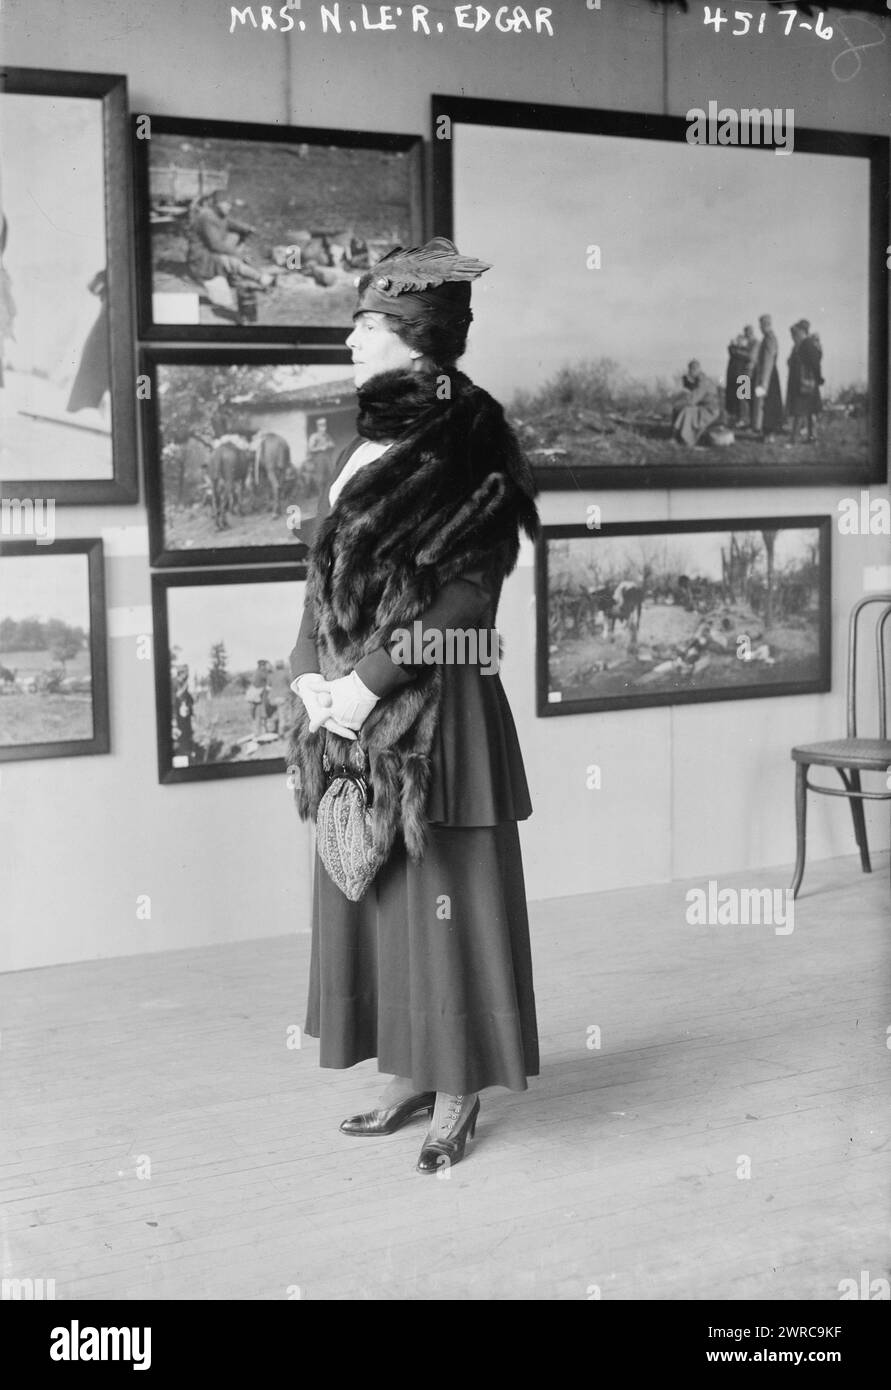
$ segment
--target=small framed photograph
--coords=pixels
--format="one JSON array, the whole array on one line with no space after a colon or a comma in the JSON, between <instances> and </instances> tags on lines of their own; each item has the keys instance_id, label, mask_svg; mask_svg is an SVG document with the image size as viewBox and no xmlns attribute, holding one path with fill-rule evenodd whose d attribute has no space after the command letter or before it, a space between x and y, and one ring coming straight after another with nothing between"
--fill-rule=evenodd
<instances>
[{"instance_id":1,"label":"small framed photograph","mask_svg":"<svg viewBox=\"0 0 891 1390\"><path fill-rule=\"evenodd\" d=\"M474 292L474 320L465 361L467 373L504 403L543 489L768 486L883 483L887 477L889 139L883 136L793 127L783 132L795 149L762 143L762 116L775 134L772 112L745 109L744 142L690 143L692 123L684 117L433 96L433 126L450 121L450 139L433 139L434 225L462 248L494 265Z\"/></svg>"},{"instance_id":2,"label":"small framed photograph","mask_svg":"<svg viewBox=\"0 0 891 1390\"><path fill-rule=\"evenodd\" d=\"M221 571L152 575L159 779L162 784L284 772L288 732L295 718L295 697L290 689L289 653L296 639L303 609L306 570L300 565Z\"/></svg>"},{"instance_id":3,"label":"small framed photograph","mask_svg":"<svg viewBox=\"0 0 891 1390\"><path fill-rule=\"evenodd\" d=\"M194 120L136 114L133 119L137 212L137 265L141 337L191 341L286 342L342 344L351 324L357 278L396 244L417 245L423 241L422 139L417 136Z\"/></svg>"},{"instance_id":4,"label":"small framed photograph","mask_svg":"<svg viewBox=\"0 0 891 1390\"><path fill-rule=\"evenodd\" d=\"M0 762L108 753L110 746L103 554L101 539L58 541L46 547L36 542L0 541Z\"/></svg>"},{"instance_id":5,"label":"small framed photograph","mask_svg":"<svg viewBox=\"0 0 891 1390\"><path fill-rule=\"evenodd\" d=\"M148 383L141 406L151 562L156 567L213 566L300 560L312 539L319 500L330 484L336 458L355 433L356 401L349 353L318 350L263 351L180 349L146 349L139 367Z\"/></svg>"},{"instance_id":6,"label":"small framed photograph","mask_svg":"<svg viewBox=\"0 0 891 1390\"><path fill-rule=\"evenodd\" d=\"M583 525L545 526L537 545L537 714L544 717L603 710L825 692L831 688L830 516L805 516L604 525L595 531Z\"/></svg>"},{"instance_id":7,"label":"small framed photograph","mask_svg":"<svg viewBox=\"0 0 891 1390\"><path fill-rule=\"evenodd\" d=\"M138 500L131 279L129 161L126 78L99 74L8 68L0 70L0 413L0 492L18 505L131 503ZM18 514L18 535L32 530Z\"/></svg>"}]
</instances>

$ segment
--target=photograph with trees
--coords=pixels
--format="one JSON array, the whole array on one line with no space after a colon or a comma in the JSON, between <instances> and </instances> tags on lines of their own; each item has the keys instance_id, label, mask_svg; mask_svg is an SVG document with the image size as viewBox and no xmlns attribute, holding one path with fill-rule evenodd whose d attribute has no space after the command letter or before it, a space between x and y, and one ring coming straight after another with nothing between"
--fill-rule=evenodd
<instances>
[{"instance_id":1,"label":"photograph with trees","mask_svg":"<svg viewBox=\"0 0 891 1390\"><path fill-rule=\"evenodd\" d=\"M300 624L305 591L305 566L295 565L209 572L159 573L152 575L159 775L162 784L284 772L287 735L296 715L287 656Z\"/></svg>"},{"instance_id":2,"label":"photograph with trees","mask_svg":"<svg viewBox=\"0 0 891 1390\"><path fill-rule=\"evenodd\" d=\"M887 475L888 307L887 280L889 141L886 137L796 127L794 157L780 159L769 145L690 144L686 118L443 96L432 97L434 133L448 119L451 139L433 138L435 226L493 266L484 278L466 360L467 373L504 403L543 488L711 487L883 482Z\"/></svg>"},{"instance_id":3,"label":"photograph with trees","mask_svg":"<svg viewBox=\"0 0 891 1390\"><path fill-rule=\"evenodd\" d=\"M141 358L142 399L140 405L152 565L160 567L232 565L303 558L313 535L319 500L331 481L336 458L354 432L356 401L348 351L288 350L254 352L189 349L145 349Z\"/></svg>"},{"instance_id":4,"label":"photograph with trees","mask_svg":"<svg viewBox=\"0 0 891 1390\"><path fill-rule=\"evenodd\" d=\"M51 547L24 541L0 542L0 761L108 752L109 729L102 541L97 540L55 541Z\"/></svg>"},{"instance_id":5,"label":"photograph with trees","mask_svg":"<svg viewBox=\"0 0 891 1390\"><path fill-rule=\"evenodd\" d=\"M575 525L544 527L537 551L538 635L537 639L538 715L815 692L830 689L830 517L802 517L603 525L596 529Z\"/></svg>"}]
</instances>

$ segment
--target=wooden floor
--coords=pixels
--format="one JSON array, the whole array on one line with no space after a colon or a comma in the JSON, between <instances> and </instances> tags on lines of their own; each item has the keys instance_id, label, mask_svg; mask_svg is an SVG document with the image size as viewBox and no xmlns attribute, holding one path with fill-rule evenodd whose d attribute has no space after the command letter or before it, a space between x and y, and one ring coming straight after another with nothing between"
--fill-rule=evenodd
<instances>
[{"instance_id":1,"label":"wooden floor","mask_svg":"<svg viewBox=\"0 0 891 1390\"><path fill-rule=\"evenodd\" d=\"M687 926L685 883L551 901L531 908L543 1065L528 1093L486 1092L476 1141L446 1180L414 1172L423 1124L382 1140L351 1140L337 1132L340 1118L372 1103L378 1087L374 1062L341 1074L318 1069L316 1042L288 1048L288 1028L302 1023L309 942L305 936L25 972L0 978L4 1141L0 1179L3 1277L56 1279L56 1298L257 1299L589 1299L838 1299L841 1279L887 1277L889 1258L889 1067L891 904L886 854L867 878L851 858L809 867L791 935L776 935L769 926ZM750 876L720 878L720 886L753 886ZM774 872L760 882L783 887L788 879Z\"/></svg>"}]
</instances>

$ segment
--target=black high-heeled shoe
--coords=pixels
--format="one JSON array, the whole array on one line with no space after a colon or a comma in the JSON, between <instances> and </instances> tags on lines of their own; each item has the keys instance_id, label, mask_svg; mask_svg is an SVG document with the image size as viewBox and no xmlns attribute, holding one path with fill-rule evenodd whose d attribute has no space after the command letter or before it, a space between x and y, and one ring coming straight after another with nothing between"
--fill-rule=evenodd
<instances>
[{"instance_id":1,"label":"black high-heeled shoe","mask_svg":"<svg viewBox=\"0 0 891 1390\"><path fill-rule=\"evenodd\" d=\"M436 1096L436 1092L426 1092L411 1096L395 1105L390 1107L378 1109L351 1117L342 1122L340 1129L343 1133L353 1136L380 1136L394 1133L416 1116L424 1112L430 1118L434 1110Z\"/></svg>"},{"instance_id":2,"label":"black high-heeled shoe","mask_svg":"<svg viewBox=\"0 0 891 1390\"><path fill-rule=\"evenodd\" d=\"M436 1173L444 1166L453 1166L463 1158L468 1136L473 1139L480 1110L480 1101L478 1096L476 1101L460 1126L444 1139L427 1137L422 1148L417 1165L417 1170L422 1173Z\"/></svg>"}]
</instances>

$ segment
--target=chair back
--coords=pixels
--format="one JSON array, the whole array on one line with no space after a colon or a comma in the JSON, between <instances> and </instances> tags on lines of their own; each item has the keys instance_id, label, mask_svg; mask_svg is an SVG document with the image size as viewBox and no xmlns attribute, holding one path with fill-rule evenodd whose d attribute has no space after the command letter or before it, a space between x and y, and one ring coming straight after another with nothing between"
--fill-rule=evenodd
<instances>
[{"instance_id":1,"label":"chair back","mask_svg":"<svg viewBox=\"0 0 891 1390\"><path fill-rule=\"evenodd\" d=\"M876 621L875 634L875 648L879 709L879 738L886 739L888 723L888 691L887 646L885 639L886 626L891 618L891 591L867 594L854 605L849 619L847 681L847 737L857 738L857 693L858 671L857 659L861 625L861 620L867 607L876 603L884 605Z\"/></svg>"}]
</instances>

